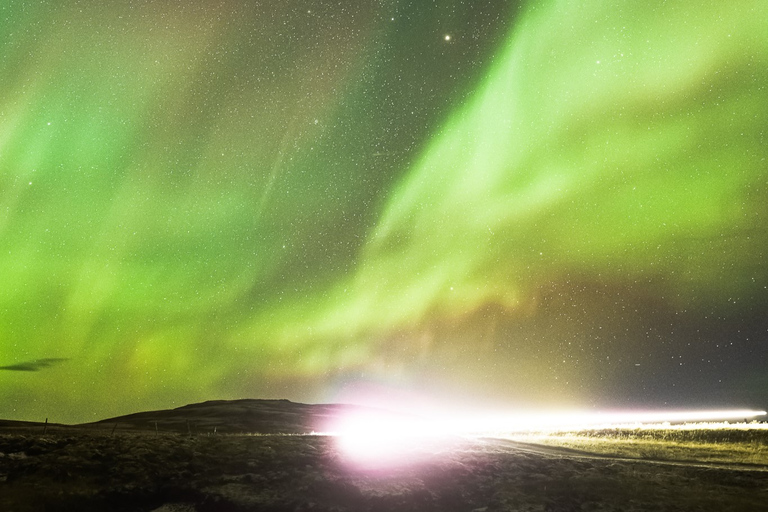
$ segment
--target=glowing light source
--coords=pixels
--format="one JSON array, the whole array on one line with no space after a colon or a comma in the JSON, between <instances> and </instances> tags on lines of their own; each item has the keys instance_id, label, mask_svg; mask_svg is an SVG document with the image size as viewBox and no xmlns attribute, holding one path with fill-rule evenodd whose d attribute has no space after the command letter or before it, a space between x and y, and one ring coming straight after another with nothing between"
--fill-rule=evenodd
<instances>
[{"instance_id":1,"label":"glowing light source","mask_svg":"<svg viewBox=\"0 0 768 512\"><path fill-rule=\"evenodd\" d=\"M400 465L414 459L416 454L428 444L432 444L437 436L432 424L420 418L392 415L384 413L373 413L371 414L356 414L342 420L334 433L338 438L338 447L348 458L359 465L371 468L379 468L394 465Z\"/></svg>"},{"instance_id":2,"label":"glowing light source","mask_svg":"<svg viewBox=\"0 0 768 512\"><path fill-rule=\"evenodd\" d=\"M383 411L372 413L352 413L337 424L330 433L338 437L338 447L348 460L361 467L376 469L412 463L452 445L466 437L497 437L515 433L534 432L548 432L594 428L614 428L619 426L717 421L725 421L721 426L727 425L727 420L746 420L766 415L766 411L748 410L702 410L690 411L588 412L565 411L561 412L509 414L471 417L467 415L447 414L428 419L410 415L389 414Z\"/></svg>"}]
</instances>

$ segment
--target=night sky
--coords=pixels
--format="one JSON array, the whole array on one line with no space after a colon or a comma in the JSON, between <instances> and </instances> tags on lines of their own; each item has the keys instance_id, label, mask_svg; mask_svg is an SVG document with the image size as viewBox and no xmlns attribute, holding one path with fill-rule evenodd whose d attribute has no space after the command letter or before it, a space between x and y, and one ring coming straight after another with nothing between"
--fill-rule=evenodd
<instances>
[{"instance_id":1,"label":"night sky","mask_svg":"<svg viewBox=\"0 0 768 512\"><path fill-rule=\"evenodd\" d=\"M514 407L635 408L768 406L768 19L764 0L533 0L529 2L494 0L1 0L0 5L0 418L76 422L212 399L277 398L326 403L372 387L447 401Z\"/></svg>"}]
</instances>

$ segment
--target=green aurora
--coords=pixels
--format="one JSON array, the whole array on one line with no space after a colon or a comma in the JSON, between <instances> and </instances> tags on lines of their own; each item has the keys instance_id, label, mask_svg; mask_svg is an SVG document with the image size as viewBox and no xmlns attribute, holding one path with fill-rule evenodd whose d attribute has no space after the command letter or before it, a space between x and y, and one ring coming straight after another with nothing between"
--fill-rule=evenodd
<instances>
[{"instance_id":1,"label":"green aurora","mask_svg":"<svg viewBox=\"0 0 768 512\"><path fill-rule=\"evenodd\" d=\"M754 400L768 391L768 265L768 23L763 2L576 0L532 1L519 11L514 2L358 2L45 2L32 4L10 0L0 5L0 366L55 360L38 371L0 371L0 418L82 421L209 399L264 396L309 401L333 399L335 390L357 382L372 382L465 398L482 397L505 403L596 405Z\"/></svg>"}]
</instances>

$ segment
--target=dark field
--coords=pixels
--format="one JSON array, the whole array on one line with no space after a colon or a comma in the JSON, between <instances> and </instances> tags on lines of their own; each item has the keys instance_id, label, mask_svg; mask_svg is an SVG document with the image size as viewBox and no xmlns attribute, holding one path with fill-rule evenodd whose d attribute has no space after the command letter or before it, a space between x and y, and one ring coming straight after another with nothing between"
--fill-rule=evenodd
<instances>
[{"instance_id":1,"label":"dark field","mask_svg":"<svg viewBox=\"0 0 768 512\"><path fill-rule=\"evenodd\" d=\"M539 453L520 450L516 445L494 441L458 442L442 453L421 453L418 462L377 472L360 470L350 466L336 450L333 437L270 435L194 435L173 433L93 432L51 428L45 435L26 429L5 429L0 436L0 511L199 511L563 511L765 511L768 503L768 473L756 470L593 458L557 453Z\"/></svg>"},{"instance_id":2,"label":"dark field","mask_svg":"<svg viewBox=\"0 0 768 512\"><path fill-rule=\"evenodd\" d=\"M768 443L768 430L690 434L614 430L570 433L568 439L554 436L539 440L554 447L499 439L472 440L458 438L442 439L440 443L420 443L406 456L393 458L398 464L376 469L353 464L338 446L338 437L301 434L321 430L349 412L373 411L344 405L309 405L280 400L211 401L168 410L139 413L90 424L70 426L0 420L0 512L112 511L171 512L311 511L324 512L428 511L437 512L718 511L768 511L768 466L760 463L718 464L708 456L716 451L728 461L745 460L742 452L763 452ZM384 454L394 452L388 442Z\"/></svg>"}]
</instances>

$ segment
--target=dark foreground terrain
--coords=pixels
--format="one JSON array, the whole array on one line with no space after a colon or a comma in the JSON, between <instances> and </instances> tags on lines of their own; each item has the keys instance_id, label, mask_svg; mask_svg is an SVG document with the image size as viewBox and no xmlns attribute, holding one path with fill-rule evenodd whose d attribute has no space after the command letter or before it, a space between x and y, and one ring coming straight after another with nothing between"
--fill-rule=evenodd
<instances>
[{"instance_id":1,"label":"dark foreground terrain","mask_svg":"<svg viewBox=\"0 0 768 512\"><path fill-rule=\"evenodd\" d=\"M335 437L307 435L252 435L154 431L154 421L149 421L153 430L73 427L45 427L6 423L0 426L0 511L155 511L159 512L254 511L461 511L474 512L509 511L768 511L768 473L763 466L728 467L589 457L550 448L539 451L506 441L457 441L441 449L424 450L407 464L375 470L356 467L337 449Z\"/></svg>"}]
</instances>

